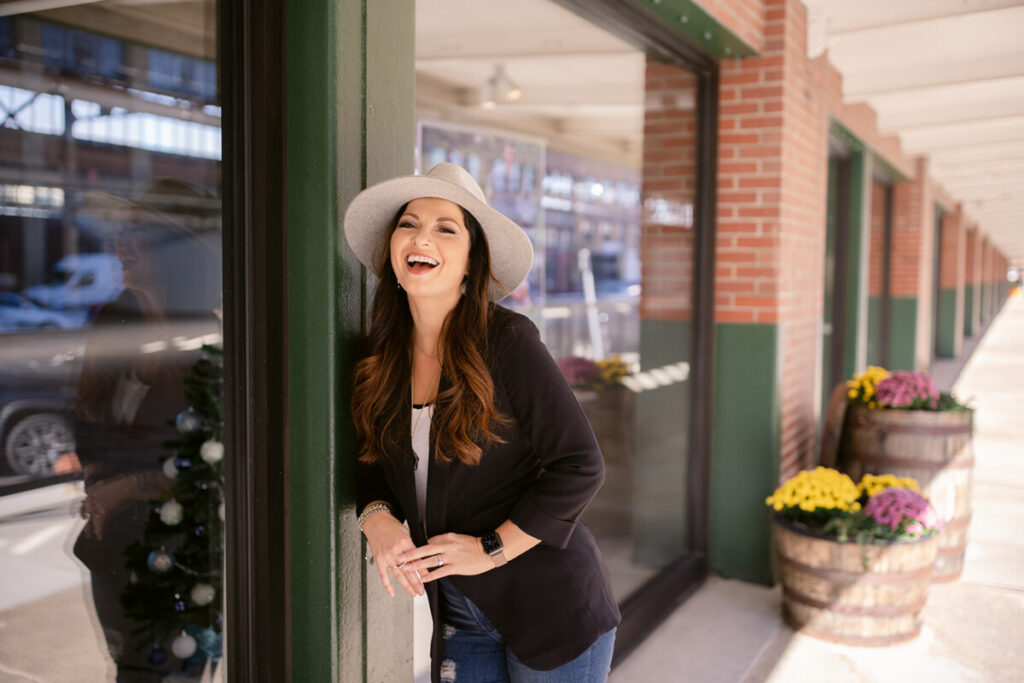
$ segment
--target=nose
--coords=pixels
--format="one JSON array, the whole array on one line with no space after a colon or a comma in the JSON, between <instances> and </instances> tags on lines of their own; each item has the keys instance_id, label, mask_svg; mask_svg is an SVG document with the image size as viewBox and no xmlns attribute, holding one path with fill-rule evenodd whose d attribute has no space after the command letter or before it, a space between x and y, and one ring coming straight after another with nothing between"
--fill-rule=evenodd
<instances>
[{"instance_id":1,"label":"nose","mask_svg":"<svg viewBox=\"0 0 1024 683\"><path fill-rule=\"evenodd\" d=\"M430 230L425 226L423 226L417 230L413 238L414 244L421 245L426 245L430 243Z\"/></svg>"}]
</instances>

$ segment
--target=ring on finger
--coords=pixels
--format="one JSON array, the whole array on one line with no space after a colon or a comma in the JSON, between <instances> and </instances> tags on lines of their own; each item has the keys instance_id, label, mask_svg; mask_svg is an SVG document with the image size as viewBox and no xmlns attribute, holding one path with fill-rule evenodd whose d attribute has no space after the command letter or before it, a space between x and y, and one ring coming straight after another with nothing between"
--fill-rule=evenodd
<instances>
[{"instance_id":1,"label":"ring on finger","mask_svg":"<svg viewBox=\"0 0 1024 683\"><path fill-rule=\"evenodd\" d=\"M437 554L438 562L438 568L440 568L444 566L444 562L443 558L441 554Z\"/></svg>"}]
</instances>

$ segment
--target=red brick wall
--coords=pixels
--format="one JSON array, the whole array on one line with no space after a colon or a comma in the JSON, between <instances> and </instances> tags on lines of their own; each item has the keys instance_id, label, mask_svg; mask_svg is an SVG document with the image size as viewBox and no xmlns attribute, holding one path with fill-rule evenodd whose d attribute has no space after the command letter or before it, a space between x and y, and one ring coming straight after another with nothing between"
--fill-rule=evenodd
<instances>
[{"instance_id":1,"label":"red brick wall","mask_svg":"<svg viewBox=\"0 0 1024 683\"><path fill-rule=\"evenodd\" d=\"M765 7L764 48L760 57L722 63L720 87L715 316L717 322L778 324L780 331L780 476L784 478L812 462L816 425L816 362L820 322L822 313L827 164L827 109L821 91L828 89L827 73L806 58L806 10L796 0L766 0Z\"/></svg>"},{"instance_id":2,"label":"red brick wall","mask_svg":"<svg viewBox=\"0 0 1024 683\"><path fill-rule=\"evenodd\" d=\"M697 0L696 3L718 21L759 52L764 49L765 29L765 0Z\"/></svg>"},{"instance_id":3,"label":"red brick wall","mask_svg":"<svg viewBox=\"0 0 1024 683\"><path fill-rule=\"evenodd\" d=\"M646 65L642 200L643 210L641 245L643 286L640 316L645 319L691 320L692 315L694 239L693 220L696 191L697 77L676 65L662 63L648 57Z\"/></svg>"},{"instance_id":4,"label":"red brick wall","mask_svg":"<svg viewBox=\"0 0 1024 683\"><path fill-rule=\"evenodd\" d=\"M920 158L914 161L916 177L894 185L894 199L891 267L892 297L918 297L924 268L931 245L932 208L927 178L927 162Z\"/></svg>"},{"instance_id":5,"label":"red brick wall","mask_svg":"<svg viewBox=\"0 0 1024 683\"><path fill-rule=\"evenodd\" d=\"M944 216L942 220L941 252L940 257L940 287L944 289L963 289L966 261L966 233L963 220L962 209L958 206L955 212Z\"/></svg>"}]
</instances>

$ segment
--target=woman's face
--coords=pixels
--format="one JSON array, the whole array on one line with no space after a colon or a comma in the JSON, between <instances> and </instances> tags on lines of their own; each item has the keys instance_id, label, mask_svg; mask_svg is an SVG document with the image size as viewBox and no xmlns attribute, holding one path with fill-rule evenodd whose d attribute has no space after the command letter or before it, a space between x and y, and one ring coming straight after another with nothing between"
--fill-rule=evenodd
<instances>
[{"instance_id":1,"label":"woman's face","mask_svg":"<svg viewBox=\"0 0 1024 683\"><path fill-rule=\"evenodd\" d=\"M114 243L114 253L121 262L125 287L147 291L154 286L154 278L159 276L154 265L154 244L166 237L159 228L140 222L132 222L119 233Z\"/></svg>"},{"instance_id":2,"label":"woman's face","mask_svg":"<svg viewBox=\"0 0 1024 683\"><path fill-rule=\"evenodd\" d=\"M462 209L453 202L438 198L420 198L410 202L399 219L390 241L391 264L399 283L411 298L459 298L461 285L468 269L468 258L471 244L470 235L464 221Z\"/></svg>"}]
</instances>

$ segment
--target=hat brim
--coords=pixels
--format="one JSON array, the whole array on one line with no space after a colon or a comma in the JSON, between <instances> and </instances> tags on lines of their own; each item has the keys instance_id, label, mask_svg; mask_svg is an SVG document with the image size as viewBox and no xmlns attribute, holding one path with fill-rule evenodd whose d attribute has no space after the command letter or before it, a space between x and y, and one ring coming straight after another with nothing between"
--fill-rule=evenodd
<instances>
[{"instance_id":1,"label":"hat brim","mask_svg":"<svg viewBox=\"0 0 1024 683\"><path fill-rule=\"evenodd\" d=\"M415 175L394 178L369 187L354 198L346 210L343 222L344 234L352 250L363 265L375 273L383 250L387 247L383 240L390 223L402 206L415 199L431 197L452 201L468 211L481 225L489 246L491 270L497 282L490 283L489 293L491 301L497 301L509 295L526 279L533 265L533 247L529 238L520 226L462 187L442 179Z\"/></svg>"},{"instance_id":2,"label":"hat brim","mask_svg":"<svg viewBox=\"0 0 1024 683\"><path fill-rule=\"evenodd\" d=\"M210 250L214 250L212 244L195 230L187 225L183 219L142 202L100 190L88 190L82 194L81 211L84 215L99 219L113 226L123 225L133 221L142 221L166 228L180 237ZM219 233L213 236L219 241Z\"/></svg>"}]
</instances>

